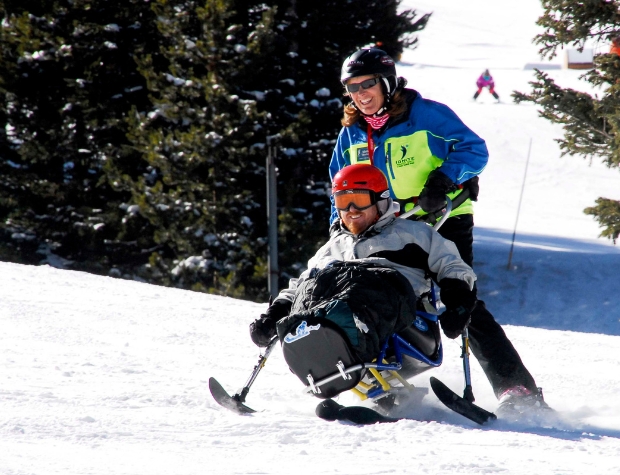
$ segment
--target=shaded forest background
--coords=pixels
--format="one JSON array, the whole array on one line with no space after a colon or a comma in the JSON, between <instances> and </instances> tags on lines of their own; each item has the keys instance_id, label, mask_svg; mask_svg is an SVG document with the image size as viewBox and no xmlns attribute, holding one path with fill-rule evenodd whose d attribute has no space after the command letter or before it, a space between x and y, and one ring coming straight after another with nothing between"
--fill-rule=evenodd
<instances>
[{"instance_id":1,"label":"shaded forest background","mask_svg":"<svg viewBox=\"0 0 620 475\"><path fill-rule=\"evenodd\" d=\"M340 125L343 91L338 79L342 61L358 48L378 43L394 57L418 41L413 33L423 28L431 15L398 10L399 0L367 1L361 9L351 1L334 0L261 2L224 0L191 1L97 0L21 1L5 0L0 43L0 122L6 125L0 129L0 260L60 267L262 301L267 298L266 137L279 134L277 148L279 235L281 285L298 272L328 235L329 193L328 163Z\"/></svg>"}]
</instances>

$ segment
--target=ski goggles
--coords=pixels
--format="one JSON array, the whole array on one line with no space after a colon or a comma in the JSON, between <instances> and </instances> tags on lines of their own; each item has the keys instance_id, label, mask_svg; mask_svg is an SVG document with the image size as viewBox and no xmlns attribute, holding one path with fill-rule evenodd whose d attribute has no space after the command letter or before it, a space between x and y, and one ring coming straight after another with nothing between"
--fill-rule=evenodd
<instances>
[{"instance_id":1,"label":"ski goggles","mask_svg":"<svg viewBox=\"0 0 620 475\"><path fill-rule=\"evenodd\" d=\"M345 190L337 192L333 195L335 208L339 211L347 211L352 206L358 210L362 211L374 205L377 201L375 198L375 193L370 190L361 190L356 189L352 190Z\"/></svg>"},{"instance_id":2,"label":"ski goggles","mask_svg":"<svg viewBox=\"0 0 620 475\"><path fill-rule=\"evenodd\" d=\"M348 93L354 93L359 91L360 87L366 90L374 86L380 82L380 78L373 78L360 82L362 83L346 84L345 87Z\"/></svg>"}]
</instances>

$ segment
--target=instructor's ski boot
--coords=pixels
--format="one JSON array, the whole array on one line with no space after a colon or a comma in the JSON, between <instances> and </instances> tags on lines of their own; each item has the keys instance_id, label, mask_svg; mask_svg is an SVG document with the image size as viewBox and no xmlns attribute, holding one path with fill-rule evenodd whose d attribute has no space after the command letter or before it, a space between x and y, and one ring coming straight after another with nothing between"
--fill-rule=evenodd
<instances>
[{"instance_id":1,"label":"instructor's ski boot","mask_svg":"<svg viewBox=\"0 0 620 475\"><path fill-rule=\"evenodd\" d=\"M498 415L518 414L539 410L552 410L544 400L542 388L537 388L537 392L533 392L523 386L519 385L508 389L503 392L499 399L499 405L496 411Z\"/></svg>"}]
</instances>

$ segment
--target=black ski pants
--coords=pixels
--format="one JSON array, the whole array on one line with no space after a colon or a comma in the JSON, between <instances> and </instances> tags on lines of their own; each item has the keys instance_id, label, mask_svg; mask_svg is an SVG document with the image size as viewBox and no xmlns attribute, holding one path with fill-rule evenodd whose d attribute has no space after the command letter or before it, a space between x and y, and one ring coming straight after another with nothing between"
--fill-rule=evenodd
<instances>
[{"instance_id":1,"label":"black ski pants","mask_svg":"<svg viewBox=\"0 0 620 475\"><path fill-rule=\"evenodd\" d=\"M519 355L502 328L487 309L484 301L478 300L471 316L471 321L469 325L470 347L490 382L497 398L505 390L514 386L521 385L536 393L537 389L536 384L532 376L525 367ZM473 215L466 214L449 217L437 232L445 238L454 242L463 260L473 268Z\"/></svg>"}]
</instances>

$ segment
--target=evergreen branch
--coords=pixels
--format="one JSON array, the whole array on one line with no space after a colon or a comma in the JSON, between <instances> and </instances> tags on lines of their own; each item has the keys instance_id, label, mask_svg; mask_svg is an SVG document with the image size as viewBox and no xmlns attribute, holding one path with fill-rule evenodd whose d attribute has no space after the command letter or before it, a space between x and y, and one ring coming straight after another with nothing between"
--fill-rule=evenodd
<instances>
[{"instance_id":1,"label":"evergreen branch","mask_svg":"<svg viewBox=\"0 0 620 475\"><path fill-rule=\"evenodd\" d=\"M617 201L604 198L598 198L596 201L597 206L585 208L583 213L594 216L599 223L604 228L600 235L602 237L606 237L612 240L615 245L620 234L620 201Z\"/></svg>"}]
</instances>

